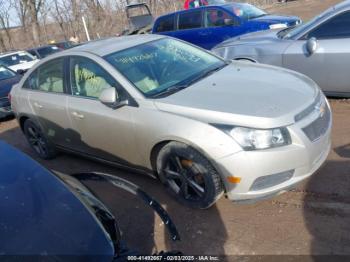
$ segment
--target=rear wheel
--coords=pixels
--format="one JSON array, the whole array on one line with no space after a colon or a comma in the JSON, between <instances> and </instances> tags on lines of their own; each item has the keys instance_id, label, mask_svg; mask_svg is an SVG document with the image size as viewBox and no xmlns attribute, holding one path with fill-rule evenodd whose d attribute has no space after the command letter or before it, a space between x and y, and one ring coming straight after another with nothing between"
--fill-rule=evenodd
<instances>
[{"instance_id":1,"label":"rear wheel","mask_svg":"<svg viewBox=\"0 0 350 262\"><path fill-rule=\"evenodd\" d=\"M185 144L177 142L170 142L161 149L158 155L157 162L157 171L160 179L172 196L181 203L192 208L197 208L204 209L209 207L215 203L222 195L224 191L223 185L219 175L215 169L207 159L197 151L191 147Z\"/></svg>"},{"instance_id":2,"label":"rear wheel","mask_svg":"<svg viewBox=\"0 0 350 262\"><path fill-rule=\"evenodd\" d=\"M27 119L24 124L24 133L31 148L35 151L38 156L44 159L51 159L55 157L56 156L56 152L55 148L49 141L45 136L41 130L38 125L31 120Z\"/></svg>"}]
</instances>

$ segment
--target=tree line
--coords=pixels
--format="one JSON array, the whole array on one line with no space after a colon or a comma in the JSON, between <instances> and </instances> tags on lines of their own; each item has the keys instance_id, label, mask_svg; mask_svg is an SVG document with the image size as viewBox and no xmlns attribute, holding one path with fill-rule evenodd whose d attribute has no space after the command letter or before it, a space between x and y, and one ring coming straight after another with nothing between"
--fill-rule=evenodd
<instances>
[{"instance_id":1,"label":"tree line","mask_svg":"<svg viewBox=\"0 0 350 262\"><path fill-rule=\"evenodd\" d=\"M92 40L93 39L101 38L116 35L128 28L128 23L125 12L125 7L128 2L135 2L135 0L0 0L0 53L11 50L28 48L47 44L53 41L57 41L68 40L73 37L81 42L87 41L82 21L82 17L84 17ZM184 0L141 0L148 4L152 12L155 17L162 14L178 10L182 8ZM247 0L239 2L250 2L255 4L262 5L276 0Z\"/></svg>"}]
</instances>

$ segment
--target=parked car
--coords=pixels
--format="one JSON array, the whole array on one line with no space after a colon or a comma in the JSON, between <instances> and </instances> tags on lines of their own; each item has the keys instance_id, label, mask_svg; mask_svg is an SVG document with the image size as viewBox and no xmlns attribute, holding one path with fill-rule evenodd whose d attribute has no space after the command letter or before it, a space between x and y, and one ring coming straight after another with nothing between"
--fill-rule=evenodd
<instances>
[{"instance_id":1,"label":"parked car","mask_svg":"<svg viewBox=\"0 0 350 262\"><path fill-rule=\"evenodd\" d=\"M59 48L64 50L75 47L75 46L79 45L79 43L71 41L67 41L55 42L54 41L49 43L51 44L49 45L53 45L58 47Z\"/></svg>"},{"instance_id":2,"label":"parked car","mask_svg":"<svg viewBox=\"0 0 350 262\"><path fill-rule=\"evenodd\" d=\"M39 59L42 59L52 54L62 51L63 49L60 48L55 45L46 45L48 46L43 46L35 48L34 48L27 50L27 51L35 57Z\"/></svg>"},{"instance_id":3,"label":"parked car","mask_svg":"<svg viewBox=\"0 0 350 262\"><path fill-rule=\"evenodd\" d=\"M313 79L327 95L334 96L350 96L350 75L348 71L350 64L350 1L346 1L342 3L330 8L307 23L299 26L282 30L273 30L249 34L235 38L230 39L220 44L213 49L213 52L227 59L242 59L254 62L263 63L280 66L297 71L306 75Z\"/></svg>"},{"instance_id":4,"label":"parked car","mask_svg":"<svg viewBox=\"0 0 350 262\"><path fill-rule=\"evenodd\" d=\"M129 28L127 28L119 35L128 35L141 34L150 33L152 29L154 18L151 11L149 7L146 3L131 3L125 6L125 12L127 19Z\"/></svg>"},{"instance_id":5,"label":"parked car","mask_svg":"<svg viewBox=\"0 0 350 262\"><path fill-rule=\"evenodd\" d=\"M47 159L54 157L58 149L72 152L119 166L126 166L152 174L156 174L172 195L183 204L196 208L207 208L225 193L229 199L240 201L265 198L287 189L313 174L325 160L330 149L331 113L327 100L314 82L301 74L275 67L241 62L227 62L208 52L182 41L158 35L144 35L114 38L89 43L57 54L35 66L12 91L12 105L22 130L30 144L40 157Z\"/></svg>"},{"instance_id":6,"label":"parked car","mask_svg":"<svg viewBox=\"0 0 350 262\"><path fill-rule=\"evenodd\" d=\"M64 50L72 48L78 45L79 44L72 41L63 41L59 42L56 42L51 44L59 48Z\"/></svg>"},{"instance_id":7,"label":"parked car","mask_svg":"<svg viewBox=\"0 0 350 262\"><path fill-rule=\"evenodd\" d=\"M137 251L127 248L119 229L118 222L105 205L81 181L91 180L108 182L113 186L124 190L137 196L159 214L165 225L169 230L172 240L179 240L179 235L175 226L166 212L156 201L135 185L123 179L106 174L88 173L69 175L51 172L12 146L0 141L0 157L7 160L0 162L1 175L0 180L0 206L3 211L0 215L0 259L21 261L25 260L36 261L83 261L126 261L128 255L138 255ZM162 252L163 255L176 255L180 252ZM120 215L127 216L128 214L121 213Z\"/></svg>"},{"instance_id":8,"label":"parked car","mask_svg":"<svg viewBox=\"0 0 350 262\"><path fill-rule=\"evenodd\" d=\"M7 67L21 74L23 74L35 64L39 61L39 60L32 56L32 55L25 51L16 51L14 52L0 54L0 65L6 66Z\"/></svg>"},{"instance_id":9,"label":"parked car","mask_svg":"<svg viewBox=\"0 0 350 262\"><path fill-rule=\"evenodd\" d=\"M13 114L11 109L11 105L8 96L10 92L13 85L18 83L21 79L21 75L20 75L8 68L4 66L0 66L0 119L4 118Z\"/></svg>"},{"instance_id":10,"label":"parked car","mask_svg":"<svg viewBox=\"0 0 350 262\"><path fill-rule=\"evenodd\" d=\"M244 3L227 3L229 4L205 6L193 9L179 11L159 17L155 22L151 33L167 35L181 39L207 49L211 49L216 45L232 37L252 32L276 28L284 28L288 26L294 26L301 23L300 18L293 16L282 16L269 14L262 10L252 5Z\"/></svg>"}]
</instances>

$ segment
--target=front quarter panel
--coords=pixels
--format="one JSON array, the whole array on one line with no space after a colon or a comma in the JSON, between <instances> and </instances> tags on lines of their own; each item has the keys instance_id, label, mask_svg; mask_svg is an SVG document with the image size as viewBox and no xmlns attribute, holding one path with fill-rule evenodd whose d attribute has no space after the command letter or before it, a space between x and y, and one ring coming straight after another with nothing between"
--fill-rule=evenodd
<instances>
[{"instance_id":1,"label":"front quarter panel","mask_svg":"<svg viewBox=\"0 0 350 262\"><path fill-rule=\"evenodd\" d=\"M206 123L171 113L161 111L152 106L141 105L142 102L139 102L141 108L135 116L135 124L136 142L138 145L138 150L143 156L144 162L140 164L148 168L152 169L151 160L151 154L153 147L162 142L175 141L181 142L189 145L195 148L210 160L212 161L237 152L242 151L241 147L228 135L222 131ZM144 101L144 103L151 103L151 101Z\"/></svg>"},{"instance_id":2,"label":"front quarter panel","mask_svg":"<svg viewBox=\"0 0 350 262\"><path fill-rule=\"evenodd\" d=\"M273 65L278 66L282 66L282 58L284 52L290 44L288 41L288 43L283 41L272 43L262 43L264 42L250 43L242 42L238 40L234 45L231 45L217 48L212 50L214 53L224 58L224 59L235 60L246 59L255 62Z\"/></svg>"}]
</instances>

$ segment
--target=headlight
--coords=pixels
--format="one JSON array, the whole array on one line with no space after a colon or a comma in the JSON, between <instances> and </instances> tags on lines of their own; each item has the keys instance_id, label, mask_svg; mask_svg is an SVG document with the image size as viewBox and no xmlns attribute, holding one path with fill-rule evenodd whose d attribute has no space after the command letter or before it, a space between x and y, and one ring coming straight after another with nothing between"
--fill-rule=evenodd
<instances>
[{"instance_id":1,"label":"headlight","mask_svg":"<svg viewBox=\"0 0 350 262\"><path fill-rule=\"evenodd\" d=\"M289 132L286 128L264 129L255 129L243 127L233 127L228 128L227 126L215 125L217 127L222 130L228 134L245 150L259 150L277 147L283 146L291 144L291 140Z\"/></svg>"},{"instance_id":2,"label":"headlight","mask_svg":"<svg viewBox=\"0 0 350 262\"><path fill-rule=\"evenodd\" d=\"M279 24L273 24L269 26L269 29L281 29L289 27L285 24L281 24L283 23Z\"/></svg>"}]
</instances>

